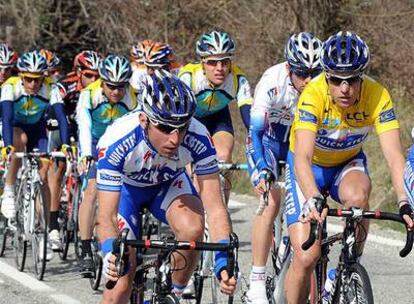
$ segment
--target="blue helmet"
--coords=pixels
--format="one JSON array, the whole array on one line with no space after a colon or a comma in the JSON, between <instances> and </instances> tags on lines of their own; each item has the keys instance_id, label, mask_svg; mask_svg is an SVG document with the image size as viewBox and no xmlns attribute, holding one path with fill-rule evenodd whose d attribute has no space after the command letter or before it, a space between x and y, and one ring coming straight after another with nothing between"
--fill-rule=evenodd
<instances>
[{"instance_id":1,"label":"blue helmet","mask_svg":"<svg viewBox=\"0 0 414 304\"><path fill-rule=\"evenodd\" d=\"M211 31L202 35L196 44L196 52L198 56L202 57L220 55L227 55L231 56L235 51L235 44L233 40L228 33L221 31Z\"/></svg>"},{"instance_id":2,"label":"blue helmet","mask_svg":"<svg viewBox=\"0 0 414 304\"><path fill-rule=\"evenodd\" d=\"M322 43L313 33L306 32L302 32L297 34L293 34L289 39L285 47L284 54L286 59L291 67L291 68L295 69L306 70L321 69L320 64L320 54Z\"/></svg>"},{"instance_id":3,"label":"blue helmet","mask_svg":"<svg viewBox=\"0 0 414 304\"><path fill-rule=\"evenodd\" d=\"M125 83L129 81L132 75L132 70L129 62L126 57L112 54L106 57L100 61L98 70L99 72L100 78L104 81L115 84L120 83Z\"/></svg>"},{"instance_id":4,"label":"blue helmet","mask_svg":"<svg viewBox=\"0 0 414 304\"><path fill-rule=\"evenodd\" d=\"M352 32L346 31L341 31L331 36L323 43L321 55L321 61L322 67L326 72L342 78L348 78L363 74L367 67L370 59L370 53L367 45L359 36Z\"/></svg>"},{"instance_id":5,"label":"blue helmet","mask_svg":"<svg viewBox=\"0 0 414 304\"><path fill-rule=\"evenodd\" d=\"M32 51L24 53L21 57L20 56L17 62L17 68L20 72L33 73L43 73L47 71L48 69L48 65L46 60L41 54L39 51Z\"/></svg>"},{"instance_id":6,"label":"blue helmet","mask_svg":"<svg viewBox=\"0 0 414 304\"><path fill-rule=\"evenodd\" d=\"M142 98L142 108L144 113L152 120L156 122L174 127L182 127L190 121L196 109L196 100L194 94L191 89L175 76L164 70L155 70L152 75L147 75L144 84L144 88Z\"/></svg>"}]
</instances>

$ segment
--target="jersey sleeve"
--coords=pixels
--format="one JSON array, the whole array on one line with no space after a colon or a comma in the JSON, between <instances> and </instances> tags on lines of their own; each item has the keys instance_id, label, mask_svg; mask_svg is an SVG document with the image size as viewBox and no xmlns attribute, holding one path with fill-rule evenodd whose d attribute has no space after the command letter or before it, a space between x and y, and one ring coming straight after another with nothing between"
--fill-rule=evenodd
<instances>
[{"instance_id":1,"label":"jersey sleeve","mask_svg":"<svg viewBox=\"0 0 414 304\"><path fill-rule=\"evenodd\" d=\"M181 71L181 73L179 75L179 79L185 83L188 87L192 88L192 76L190 72L188 71Z\"/></svg>"},{"instance_id":2,"label":"jersey sleeve","mask_svg":"<svg viewBox=\"0 0 414 304\"><path fill-rule=\"evenodd\" d=\"M91 104L91 90L86 90L81 92L77 106L76 113L76 118L78 126L79 132L79 141L81 157L88 156L92 156L92 119L90 114Z\"/></svg>"},{"instance_id":3,"label":"jersey sleeve","mask_svg":"<svg viewBox=\"0 0 414 304\"><path fill-rule=\"evenodd\" d=\"M13 101L14 99L13 89L13 85L9 83L5 83L1 88L1 93L0 102L7 101Z\"/></svg>"},{"instance_id":4,"label":"jersey sleeve","mask_svg":"<svg viewBox=\"0 0 414 304\"><path fill-rule=\"evenodd\" d=\"M374 112L374 124L377 134L380 134L390 130L397 129L399 128L399 123L396 116L391 97L387 90L384 87L380 95L380 100Z\"/></svg>"},{"instance_id":5,"label":"jersey sleeve","mask_svg":"<svg viewBox=\"0 0 414 304\"><path fill-rule=\"evenodd\" d=\"M113 153L116 148L116 144L108 145L104 137L102 137L99 141L97 146L98 150L97 180L97 189L104 191L119 192L121 191L122 183L122 169L124 161L124 158L119 157L115 161L109 157Z\"/></svg>"},{"instance_id":6,"label":"jersey sleeve","mask_svg":"<svg viewBox=\"0 0 414 304\"><path fill-rule=\"evenodd\" d=\"M64 104L63 98L62 98L60 86L57 84L53 85L52 86L50 102L50 105L59 104Z\"/></svg>"},{"instance_id":7,"label":"jersey sleeve","mask_svg":"<svg viewBox=\"0 0 414 304\"><path fill-rule=\"evenodd\" d=\"M238 75L238 91L236 96L237 100L238 107L241 107L245 105L251 105L253 101L253 98L252 98L250 85L247 79L244 75Z\"/></svg>"},{"instance_id":8,"label":"jersey sleeve","mask_svg":"<svg viewBox=\"0 0 414 304\"><path fill-rule=\"evenodd\" d=\"M316 133L318 129L322 115L323 107L323 101L311 87L307 87L302 93L299 98L298 104L296 109L294 125L295 130L300 129L304 130L308 130Z\"/></svg>"}]
</instances>

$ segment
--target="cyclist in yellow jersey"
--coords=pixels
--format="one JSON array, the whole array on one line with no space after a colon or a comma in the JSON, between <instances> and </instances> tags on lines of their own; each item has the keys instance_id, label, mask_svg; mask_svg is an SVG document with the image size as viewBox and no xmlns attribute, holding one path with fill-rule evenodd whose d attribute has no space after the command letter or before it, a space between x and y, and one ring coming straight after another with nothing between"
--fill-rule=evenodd
<instances>
[{"instance_id":1,"label":"cyclist in yellow jersey","mask_svg":"<svg viewBox=\"0 0 414 304\"><path fill-rule=\"evenodd\" d=\"M394 110L391 98L387 90L377 82L364 74L370 58L368 46L359 36L351 32L339 32L329 37L322 46L321 61L324 73L312 80L301 94L290 136L290 149L287 160L285 209L290 237L295 254L286 276L285 286L287 302L293 304L306 303L309 292L309 278L320 255L320 243L316 243L307 251L303 251L301 247L308 237L310 220L323 221L326 215L326 208L320 215L315 207L315 202L321 198L321 193L328 192L333 199L343 204L345 208L353 207L368 208L368 200L371 188L371 182L368 174L367 163L362 146L372 128L376 129L383 153L391 172L392 182L398 198L400 212L409 227L414 228L413 222L410 216L411 212L403 185L404 159L401 148L399 126ZM363 241L358 241L359 255L363 250ZM363 221L366 231L369 223Z\"/></svg>"},{"instance_id":2,"label":"cyclist in yellow jersey","mask_svg":"<svg viewBox=\"0 0 414 304\"><path fill-rule=\"evenodd\" d=\"M79 226L82 244L82 251L80 264L82 273L86 277L90 277L93 273L93 265L91 247L91 241L93 229L93 222L95 211L95 204L97 196L96 189L96 166L94 162L98 157L98 152L96 146L99 139L104 133L107 127L112 124L115 119L136 108L137 104L136 97L136 91L128 84L132 73L130 65L126 57L115 55L109 55L100 62L98 70L100 78L81 91L76 111L78 125L79 129L80 161L79 168L81 172L85 172L91 157L93 160L87 176L88 184L79 211Z\"/></svg>"},{"instance_id":3,"label":"cyclist in yellow jersey","mask_svg":"<svg viewBox=\"0 0 414 304\"><path fill-rule=\"evenodd\" d=\"M248 130L250 121L250 108L253 100L249 83L245 75L232 61L235 50L235 43L228 33L220 31L211 31L202 35L196 44L196 53L200 57L201 61L197 63L190 63L183 67L179 74L180 79L185 83L194 91L197 101L197 106L195 117L206 126L212 137L213 142L216 148L219 161L232 162L232 153L234 145L234 132L228 104L235 100L237 102L244 125Z\"/></svg>"}]
</instances>

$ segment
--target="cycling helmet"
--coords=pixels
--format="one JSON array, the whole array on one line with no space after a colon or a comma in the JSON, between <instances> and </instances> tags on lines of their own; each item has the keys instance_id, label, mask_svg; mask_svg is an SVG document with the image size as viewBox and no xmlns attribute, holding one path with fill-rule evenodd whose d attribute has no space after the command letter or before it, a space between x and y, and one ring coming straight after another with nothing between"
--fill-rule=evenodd
<instances>
[{"instance_id":1,"label":"cycling helmet","mask_svg":"<svg viewBox=\"0 0 414 304\"><path fill-rule=\"evenodd\" d=\"M196 52L198 56L203 57L218 55L227 55L230 57L235 51L235 44L233 40L228 33L221 31L211 31L203 34L196 44Z\"/></svg>"},{"instance_id":2,"label":"cycling helmet","mask_svg":"<svg viewBox=\"0 0 414 304\"><path fill-rule=\"evenodd\" d=\"M0 43L0 67L3 68L13 67L16 63L18 58L17 52L16 52L6 44L4 43Z\"/></svg>"},{"instance_id":3,"label":"cycling helmet","mask_svg":"<svg viewBox=\"0 0 414 304\"><path fill-rule=\"evenodd\" d=\"M17 69L21 72L31 73L42 74L48 70L48 65L46 59L41 55L39 51L32 51L24 53L18 60L17 63Z\"/></svg>"},{"instance_id":4,"label":"cycling helmet","mask_svg":"<svg viewBox=\"0 0 414 304\"><path fill-rule=\"evenodd\" d=\"M344 79L363 74L367 67L370 59L370 53L367 45L359 36L352 32L346 31L341 31L331 36L323 43L321 55L321 60L322 68L328 73L333 74L337 77L344 78Z\"/></svg>"},{"instance_id":5,"label":"cycling helmet","mask_svg":"<svg viewBox=\"0 0 414 304\"><path fill-rule=\"evenodd\" d=\"M146 66L153 67L161 67L166 65L170 63L170 59L173 52L172 48L167 44L159 42L155 42L150 48L146 48L144 53L143 62Z\"/></svg>"},{"instance_id":6,"label":"cycling helmet","mask_svg":"<svg viewBox=\"0 0 414 304\"><path fill-rule=\"evenodd\" d=\"M194 94L191 89L175 76L164 70L155 70L152 75L147 75L144 84L144 88L142 98L142 109L144 112L151 120L177 128L185 125L191 120L196 108L196 100Z\"/></svg>"},{"instance_id":7,"label":"cycling helmet","mask_svg":"<svg viewBox=\"0 0 414 304\"><path fill-rule=\"evenodd\" d=\"M125 83L129 81L131 77L132 73L131 66L128 60L123 56L118 55L110 54L100 62L98 70L101 79L107 82L116 84L117 83Z\"/></svg>"},{"instance_id":8,"label":"cycling helmet","mask_svg":"<svg viewBox=\"0 0 414 304\"><path fill-rule=\"evenodd\" d=\"M46 49L42 49L38 52L46 59L47 63L49 69L58 67L61 63L61 61L57 55L53 52Z\"/></svg>"},{"instance_id":9,"label":"cycling helmet","mask_svg":"<svg viewBox=\"0 0 414 304\"><path fill-rule=\"evenodd\" d=\"M284 53L285 57L291 68L296 69L303 70L307 70L320 69L320 53L322 45L322 42L311 33L307 32L302 32L297 34L293 34L289 39L285 47Z\"/></svg>"},{"instance_id":10,"label":"cycling helmet","mask_svg":"<svg viewBox=\"0 0 414 304\"><path fill-rule=\"evenodd\" d=\"M98 70L100 61L102 60L102 57L96 52L92 50L84 50L79 53L75 56L74 63L74 68L76 69L96 71Z\"/></svg>"},{"instance_id":11,"label":"cycling helmet","mask_svg":"<svg viewBox=\"0 0 414 304\"><path fill-rule=\"evenodd\" d=\"M143 57L144 59L144 54L146 49L150 48L155 42L151 40L147 39L146 40L140 41L137 44L133 45L130 51L130 56L132 60L133 61L139 64L143 64L144 62Z\"/></svg>"}]
</instances>

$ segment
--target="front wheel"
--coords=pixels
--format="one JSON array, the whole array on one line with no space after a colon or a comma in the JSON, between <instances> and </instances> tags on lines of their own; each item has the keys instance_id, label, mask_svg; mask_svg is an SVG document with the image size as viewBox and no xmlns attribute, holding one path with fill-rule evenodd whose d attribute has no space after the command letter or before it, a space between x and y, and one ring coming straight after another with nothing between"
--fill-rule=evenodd
<instances>
[{"instance_id":1,"label":"front wheel","mask_svg":"<svg viewBox=\"0 0 414 304\"><path fill-rule=\"evenodd\" d=\"M334 285L335 289L332 303L338 304L341 303L350 303L373 304L374 302L373 293L369 277L367 272L363 266L358 263L354 263L346 268L343 272L337 279L337 284Z\"/></svg>"},{"instance_id":2,"label":"front wheel","mask_svg":"<svg viewBox=\"0 0 414 304\"><path fill-rule=\"evenodd\" d=\"M102 274L103 266L103 259L100 253L99 252L99 245L97 239L94 237L92 241L92 251L94 266L94 270L95 270L92 278L89 278L91 289L96 290L99 288Z\"/></svg>"},{"instance_id":3,"label":"front wheel","mask_svg":"<svg viewBox=\"0 0 414 304\"><path fill-rule=\"evenodd\" d=\"M2 257L6 248L7 241L8 237L10 234L8 226L8 221L1 213L0 215L0 257Z\"/></svg>"}]
</instances>

